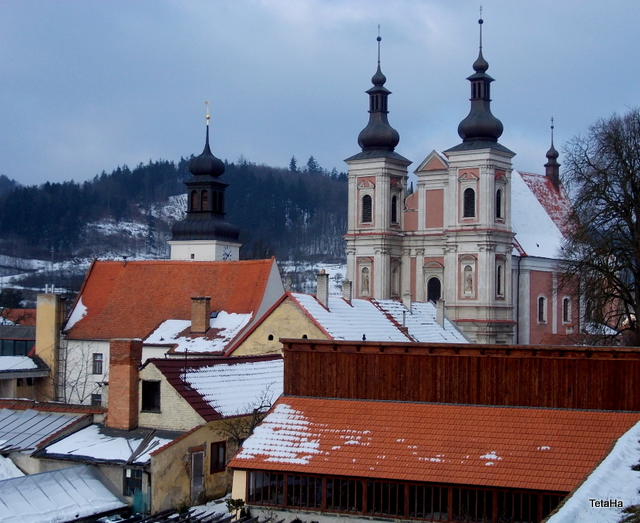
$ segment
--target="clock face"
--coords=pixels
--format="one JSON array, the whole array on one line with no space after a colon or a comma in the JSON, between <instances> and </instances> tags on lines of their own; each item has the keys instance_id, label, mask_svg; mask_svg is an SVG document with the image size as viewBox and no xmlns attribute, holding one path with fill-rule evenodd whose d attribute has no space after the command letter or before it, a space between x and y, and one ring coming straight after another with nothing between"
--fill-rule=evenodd
<instances>
[{"instance_id":1,"label":"clock face","mask_svg":"<svg viewBox=\"0 0 640 523\"><path fill-rule=\"evenodd\" d=\"M225 246L223 252L223 260L227 261L232 259L232 253L231 249L227 246Z\"/></svg>"}]
</instances>

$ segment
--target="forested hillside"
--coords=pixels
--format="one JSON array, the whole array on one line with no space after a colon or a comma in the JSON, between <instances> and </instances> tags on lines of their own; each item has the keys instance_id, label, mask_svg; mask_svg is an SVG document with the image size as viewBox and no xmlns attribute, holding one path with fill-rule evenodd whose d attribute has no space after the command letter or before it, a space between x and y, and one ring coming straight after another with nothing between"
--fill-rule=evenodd
<instances>
[{"instance_id":1,"label":"forested hillside","mask_svg":"<svg viewBox=\"0 0 640 523\"><path fill-rule=\"evenodd\" d=\"M88 182L46 183L40 186L23 187L7 178L0 186L0 253L18 257L62 260L74 257L101 256L108 250L111 254L166 257L171 225L184 207L184 199L175 197L187 192L183 181L189 178L188 159L182 158L178 163L162 160L139 165L133 169L123 166L110 173L104 172ZM226 193L226 219L241 229L242 258L262 257L274 254L281 259L305 259L318 255L326 259L341 259L344 255L342 236L346 230L347 186L345 173L325 172L311 157L305 168L299 171L293 158L289 169L276 168L255 164L242 159L235 163L226 163L226 170L221 179L229 184ZM165 211L171 205L180 207Z\"/></svg>"}]
</instances>

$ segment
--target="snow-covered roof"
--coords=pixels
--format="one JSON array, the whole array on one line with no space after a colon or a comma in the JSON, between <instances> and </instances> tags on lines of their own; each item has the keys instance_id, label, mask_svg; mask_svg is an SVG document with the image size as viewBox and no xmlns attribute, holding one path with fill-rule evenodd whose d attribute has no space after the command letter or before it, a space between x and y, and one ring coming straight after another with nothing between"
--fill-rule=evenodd
<instances>
[{"instance_id":1,"label":"snow-covered roof","mask_svg":"<svg viewBox=\"0 0 640 523\"><path fill-rule=\"evenodd\" d=\"M363 400L350 400L283 396L229 463L231 468L282 471L294 473L356 477L562 492L569 492L579 484L610 451L612 444L640 420L640 413L582 410L506 407Z\"/></svg>"},{"instance_id":2,"label":"snow-covered roof","mask_svg":"<svg viewBox=\"0 0 640 523\"><path fill-rule=\"evenodd\" d=\"M0 480L10 479L11 478L23 476L24 474L13 462L10 458L0 455Z\"/></svg>"},{"instance_id":3,"label":"snow-covered roof","mask_svg":"<svg viewBox=\"0 0 640 523\"><path fill-rule=\"evenodd\" d=\"M0 451L5 452L35 449L37 445L59 431L69 426L80 419L83 415L77 415L54 412L41 412L29 409L23 410L0 409Z\"/></svg>"},{"instance_id":4,"label":"snow-covered roof","mask_svg":"<svg viewBox=\"0 0 640 523\"><path fill-rule=\"evenodd\" d=\"M0 372L6 371L25 370L37 369L38 366L31 357L25 356L0 356Z\"/></svg>"},{"instance_id":5,"label":"snow-covered roof","mask_svg":"<svg viewBox=\"0 0 640 523\"><path fill-rule=\"evenodd\" d=\"M165 321L144 340L145 345L172 345L172 352L183 353L222 353L227 346L244 328L252 318L252 314L230 313L220 310L215 317L210 319L210 329L204 334L192 334L190 330L191 320L177 320L173 319Z\"/></svg>"},{"instance_id":6,"label":"snow-covered roof","mask_svg":"<svg viewBox=\"0 0 640 523\"><path fill-rule=\"evenodd\" d=\"M98 462L111 462L141 464L149 463L151 452L167 444L181 434L177 432L167 437L156 435L154 429L140 429L128 431L107 428L101 425L92 424L49 445L37 452L40 457L56 457L70 459L85 459Z\"/></svg>"},{"instance_id":7,"label":"snow-covered roof","mask_svg":"<svg viewBox=\"0 0 640 523\"><path fill-rule=\"evenodd\" d=\"M152 359L146 364L154 364L165 376L169 384L207 421L227 416L250 414L259 405L264 405L264 399L270 406L283 392L283 361L280 355L271 355L195 360L190 360L186 363L180 359Z\"/></svg>"},{"instance_id":8,"label":"snow-covered roof","mask_svg":"<svg viewBox=\"0 0 640 523\"><path fill-rule=\"evenodd\" d=\"M559 225L568 214L568 199L562 194L555 192L555 200L563 204L559 207L554 207L551 203L554 199L555 188L551 188L549 179L545 176L514 171L512 176L511 199L511 221L513 230L516 234L515 241L519 247L518 253L531 256L555 259L560 258L560 248L562 244L563 236Z\"/></svg>"},{"instance_id":9,"label":"snow-covered roof","mask_svg":"<svg viewBox=\"0 0 640 523\"><path fill-rule=\"evenodd\" d=\"M364 338L368 341L393 341L402 342L413 341L466 342L465 337L446 319L444 329L436 320L436 306L431 303L413 303L411 311L407 310L402 303L392 300L352 299L350 304L340 297L329 296L328 307L324 307L312 294L291 293L292 298L302 307L318 326L326 332L331 339L356 341ZM403 325L408 328L408 335L401 329Z\"/></svg>"},{"instance_id":10,"label":"snow-covered roof","mask_svg":"<svg viewBox=\"0 0 640 523\"><path fill-rule=\"evenodd\" d=\"M0 522L43 523L57 523L68 522L117 510L127 506L126 500L116 492L109 480L95 467L84 465L0 481Z\"/></svg>"},{"instance_id":11,"label":"snow-covered roof","mask_svg":"<svg viewBox=\"0 0 640 523\"><path fill-rule=\"evenodd\" d=\"M640 471L632 470L632 466L637 465L640 461L640 422L635 425L618 440L612 450L608 455L564 504L548 521L548 523L579 523L587 521L597 521L601 523L617 523L622 517L621 509L609 506L605 507L592 506L590 500L620 500L625 506L640 504Z\"/></svg>"}]
</instances>

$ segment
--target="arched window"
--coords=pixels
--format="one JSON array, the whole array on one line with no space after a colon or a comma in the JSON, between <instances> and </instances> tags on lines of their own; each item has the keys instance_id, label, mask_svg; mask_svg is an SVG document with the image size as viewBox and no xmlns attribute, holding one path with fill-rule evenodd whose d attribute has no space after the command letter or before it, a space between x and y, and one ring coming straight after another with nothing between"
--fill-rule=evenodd
<instances>
[{"instance_id":1,"label":"arched window","mask_svg":"<svg viewBox=\"0 0 640 523\"><path fill-rule=\"evenodd\" d=\"M372 199L370 195L364 195L362 198L362 223L372 223Z\"/></svg>"},{"instance_id":2,"label":"arched window","mask_svg":"<svg viewBox=\"0 0 640 523\"><path fill-rule=\"evenodd\" d=\"M463 197L463 217L466 218L471 217L475 217L475 192L473 188L468 188L464 190Z\"/></svg>"},{"instance_id":3,"label":"arched window","mask_svg":"<svg viewBox=\"0 0 640 523\"><path fill-rule=\"evenodd\" d=\"M496 295L499 296L503 296L504 294L504 284L503 279L504 277L503 272L504 272L502 264L501 263L497 265L496 270Z\"/></svg>"},{"instance_id":4,"label":"arched window","mask_svg":"<svg viewBox=\"0 0 640 523\"><path fill-rule=\"evenodd\" d=\"M504 218L503 213L503 193L502 189L498 189L496 192L496 218L498 219L502 219Z\"/></svg>"},{"instance_id":5,"label":"arched window","mask_svg":"<svg viewBox=\"0 0 640 523\"><path fill-rule=\"evenodd\" d=\"M433 277L428 280L427 287L427 300L434 303L441 298L441 283L439 279L435 277Z\"/></svg>"},{"instance_id":6,"label":"arched window","mask_svg":"<svg viewBox=\"0 0 640 523\"><path fill-rule=\"evenodd\" d=\"M190 205L192 211L196 211L199 210L198 203L198 192L194 190L194 191L191 192Z\"/></svg>"},{"instance_id":7,"label":"arched window","mask_svg":"<svg viewBox=\"0 0 640 523\"><path fill-rule=\"evenodd\" d=\"M398 222L397 196L394 195L391 200L391 223L393 224L397 224Z\"/></svg>"},{"instance_id":8,"label":"arched window","mask_svg":"<svg viewBox=\"0 0 640 523\"><path fill-rule=\"evenodd\" d=\"M538 319L538 323L546 323L547 319L547 301L545 297L541 295L538 299L538 309L537 313Z\"/></svg>"},{"instance_id":9,"label":"arched window","mask_svg":"<svg viewBox=\"0 0 640 523\"><path fill-rule=\"evenodd\" d=\"M568 296L563 299L562 312L562 321L566 324L571 323L571 300Z\"/></svg>"},{"instance_id":10,"label":"arched window","mask_svg":"<svg viewBox=\"0 0 640 523\"><path fill-rule=\"evenodd\" d=\"M207 190L203 190L201 194L201 210L206 211L210 210L209 209L209 195Z\"/></svg>"}]
</instances>

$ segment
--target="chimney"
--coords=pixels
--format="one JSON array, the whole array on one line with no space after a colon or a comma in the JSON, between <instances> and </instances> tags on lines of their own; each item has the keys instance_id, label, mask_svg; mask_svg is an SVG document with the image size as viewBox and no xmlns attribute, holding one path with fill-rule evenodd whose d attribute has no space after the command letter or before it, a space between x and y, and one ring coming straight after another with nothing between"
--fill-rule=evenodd
<instances>
[{"instance_id":1,"label":"chimney","mask_svg":"<svg viewBox=\"0 0 640 523\"><path fill-rule=\"evenodd\" d=\"M59 359L61 327L64 320L65 310L64 304L65 300L55 294L39 294L37 297L35 354L41 358L49 367L51 371L49 379L38 385L36 393L37 399L41 401L50 401L60 399L59 382Z\"/></svg>"},{"instance_id":2,"label":"chimney","mask_svg":"<svg viewBox=\"0 0 640 523\"><path fill-rule=\"evenodd\" d=\"M402 299L403 304L407 310L411 312L412 308L412 296L409 291L405 291L403 294Z\"/></svg>"},{"instance_id":3,"label":"chimney","mask_svg":"<svg viewBox=\"0 0 640 523\"><path fill-rule=\"evenodd\" d=\"M139 379L138 369L142 358L142 339L111 339L110 344L109 383L109 399L108 404L107 427L128 430L132 430L138 426L139 400L138 402Z\"/></svg>"},{"instance_id":4,"label":"chimney","mask_svg":"<svg viewBox=\"0 0 640 523\"><path fill-rule=\"evenodd\" d=\"M204 333L210 328L210 317L211 313L210 308L210 297L192 297L191 300L192 307L191 308L191 333Z\"/></svg>"},{"instance_id":5,"label":"chimney","mask_svg":"<svg viewBox=\"0 0 640 523\"><path fill-rule=\"evenodd\" d=\"M288 273L285 278L285 291L287 292L291 292L292 282L291 274L289 273Z\"/></svg>"},{"instance_id":6,"label":"chimney","mask_svg":"<svg viewBox=\"0 0 640 523\"><path fill-rule=\"evenodd\" d=\"M443 299L438 299L435 304L436 308L436 320L439 325L444 328L444 307L445 303Z\"/></svg>"},{"instance_id":7,"label":"chimney","mask_svg":"<svg viewBox=\"0 0 640 523\"><path fill-rule=\"evenodd\" d=\"M328 309L329 286L328 283L329 276L323 268L317 276L317 291L316 295L317 299L322 305Z\"/></svg>"},{"instance_id":8,"label":"chimney","mask_svg":"<svg viewBox=\"0 0 640 523\"><path fill-rule=\"evenodd\" d=\"M348 279L345 278L343 281L342 288L342 296L345 301L350 304L351 304L352 296L352 282Z\"/></svg>"}]
</instances>

